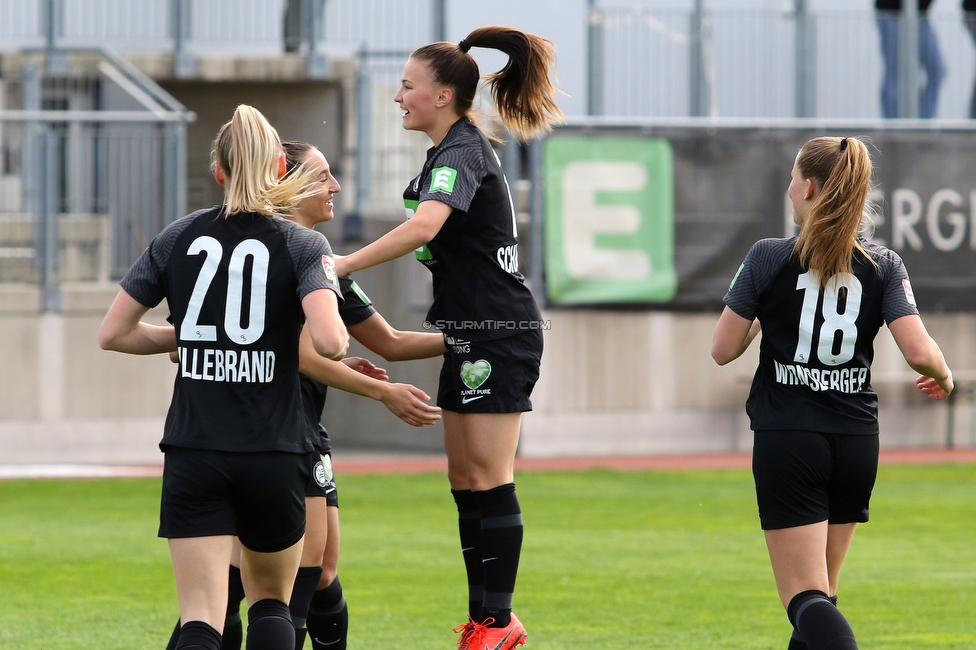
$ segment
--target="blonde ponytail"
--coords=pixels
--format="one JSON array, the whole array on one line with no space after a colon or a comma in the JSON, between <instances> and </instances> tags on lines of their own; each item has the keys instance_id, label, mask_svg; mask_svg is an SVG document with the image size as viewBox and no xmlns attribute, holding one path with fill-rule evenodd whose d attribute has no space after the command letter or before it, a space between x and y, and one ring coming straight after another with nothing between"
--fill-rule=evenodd
<instances>
[{"instance_id":1,"label":"blonde ponytail","mask_svg":"<svg viewBox=\"0 0 976 650\"><path fill-rule=\"evenodd\" d=\"M267 215L289 216L301 200L314 194L312 173L306 172L291 174L284 178L280 177L280 157L284 151L277 132L260 112L251 106L241 104L237 107L231 120L221 127L212 145L211 158L213 171L219 168L224 177L224 215L228 216L243 212L254 212Z\"/></svg>"}]
</instances>

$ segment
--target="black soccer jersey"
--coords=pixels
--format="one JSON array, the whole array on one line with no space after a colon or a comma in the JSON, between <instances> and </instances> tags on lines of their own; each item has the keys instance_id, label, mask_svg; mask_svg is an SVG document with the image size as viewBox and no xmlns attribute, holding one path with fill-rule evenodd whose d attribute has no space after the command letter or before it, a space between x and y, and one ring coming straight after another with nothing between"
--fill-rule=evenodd
<instances>
[{"instance_id":1,"label":"black soccer jersey","mask_svg":"<svg viewBox=\"0 0 976 650\"><path fill-rule=\"evenodd\" d=\"M298 340L304 318L300 301L313 290L328 288L341 295L328 242L321 234L284 219L244 213L225 218L218 207L194 213L169 225L153 240L121 282L123 289L148 308L167 298L177 336L179 363L173 398L160 445L238 452L279 451L299 453L313 451L313 432L303 414L298 371Z\"/></svg>"},{"instance_id":2,"label":"black soccer jersey","mask_svg":"<svg viewBox=\"0 0 976 650\"><path fill-rule=\"evenodd\" d=\"M326 428L321 424L321 420L326 400L328 386L301 373L300 377L304 411L310 427L318 433L314 441L319 452L323 453L331 449L331 443ZM339 283L343 299L339 312L344 324L348 327L358 324L364 321L377 311L372 306L369 298L349 276L339 277Z\"/></svg>"},{"instance_id":3,"label":"black soccer jersey","mask_svg":"<svg viewBox=\"0 0 976 650\"><path fill-rule=\"evenodd\" d=\"M897 253L876 244L860 241L877 267L856 250L853 259L853 274L837 276L820 289L816 274L801 268L793 251L795 239L762 239L752 247L725 297L725 303L737 314L749 320L758 318L762 327L760 359L746 406L754 430L802 430L844 434L878 434L876 394L870 384L873 342L882 322L889 323L905 315L918 313L905 267Z\"/></svg>"},{"instance_id":4,"label":"black soccer jersey","mask_svg":"<svg viewBox=\"0 0 976 650\"><path fill-rule=\"evenodd\" d=\"M404 199L409 219L423 200L438 200L454 209L436 236L415 255L432 272L434 299L426 320L446 334L462 339L483 340L503 338L527 329L538 329L541 315L518 267L517 227L510 192L498 158L487 139L469 119L461 118L452 127L439 145L428 150L426 162L421 172L404 191Z\"/></svg>"}]
</instances>

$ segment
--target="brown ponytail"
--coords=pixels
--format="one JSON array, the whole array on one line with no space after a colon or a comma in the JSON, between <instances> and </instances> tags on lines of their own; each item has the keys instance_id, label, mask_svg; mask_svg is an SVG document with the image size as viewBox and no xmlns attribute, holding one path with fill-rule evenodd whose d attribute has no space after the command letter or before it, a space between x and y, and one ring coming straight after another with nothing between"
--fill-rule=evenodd
<instances>
[{"instance_id":1,"label":"brown ponytail","mask_svg":"<svg viewBox=\"0 0 976 650\"><path fill-rule=\"evenodd\" d=\"M505 128L521 139L530 139L540 133L551 130L551 125L564 117L553 96L558 91L549 76L555 62L555 47L549 40L508 27L489 26L475 29L458 44L444 42L431 44L417 49L411 54L411 58L427 62L436 81L454 90L457 110L462 115L469 115L481 76L476 61L468 52L470 46L500 50L509 56L509 61L500 71L486 75L496 109Z\"/></svg>"},{"instance_id":2,"label":"brown ponytail","mask_svg":"<svg viewBox=\"0 0 976 650\"><path fill-rule=\"evenodd\" d=\"M819 273L819 283L822 288L834 275L852 272L852 253L856 249L874 263L858 241L858 236L865 213L866 202L871 183L872 165L869 153L863 142L855 138L819 137L809 141L801 148L796 164L801 178L814 180L820 191L802 226L793 249L803 267Z\"/></svg>"}]
</instances>

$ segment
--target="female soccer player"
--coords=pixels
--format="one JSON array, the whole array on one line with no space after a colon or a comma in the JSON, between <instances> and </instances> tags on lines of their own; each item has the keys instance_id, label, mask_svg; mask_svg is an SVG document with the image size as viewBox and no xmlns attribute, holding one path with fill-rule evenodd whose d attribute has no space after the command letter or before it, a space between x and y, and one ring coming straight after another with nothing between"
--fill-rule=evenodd
<instances>
[{"instance_id":1,"label":"female soccer player","mask_svg":"<svg viewBox=\"0 0 976 650\"><path fill-rule=\"evenodd\" d=\"M337 571L340 542L337 490L332 469L331 444L327 431L320 423L329 386L381 401L391 412L413 426L429 426L440 419L440 409L427 403L429 396L410 384L389 383L385 372L363 359L348 357L339 362L326 359L315 353L306 331L302 333L299 351L299 365L304 410L311 428L319 433L315 438L317 453L313 455L311 476L305 491L307 525L302 559L289 605L296 630L296 650L302 649L307 631L315 650L345 650L348 613ZM350 334L369 349L390 361L434 357L444 353L443 337L438 333L404 332L395 329L374 309L365 293L348 276L338 279L343 298L339 313ZM302 142L283 142L288 175L306 170L312 177L312 192L298 204L290 218L308 228L333 219L333 198L341 189L322 153L310 144ZM243 636L239 610L244 597L239 568L234 563L230 568L228 606L221 650L240 649ZM181 627L177 624L166 650L175 649Z\"/></svg>"},{"instance_id":2,"label":"female soccer player","mask_svg":"<svg viewBox=\"0 0 976 650\"><path fill-rule=\"evenodd\" d=\"M547 40L509 28L493 26L476 29L458 44L442 42L421 47L410 54L395 100L403 110L403 128L427 133L433 143L421 172L404 191L409 220L361 250L341 259L340 276L414 252L433 274L434 301L426 319L444 333L447 349L439 383L437 404L443 411L449 481L458 508L460 538L469 587L469 622L459 627L461 646L505 650L525 643L525 628L511 612L523 532L521 512L515 491L513 468L522 412L531 409L530 394L538 376L543 341L539 330L540 312L518 269L517 226L507 182L490 143L469 116L480 78L477 62L467 51L472 47L494 48L509 55L509 62L500 72L487 76L501 122L511 133L527 138L547 129L561 114L553 98L555 89L548 76L554 63L554 46Z\"/></svg>"},{"instance_id":3,"label":"female soccer player","mask_svg":"<svg viewBox=\"0 0 976 650\"><path fill-rule=\"evenodd\" d=\"M753 465L760 517L779 594L795 632L789 649L857 649L853 630L835 605L839 574L858 522L867 522L869 501L876 477L879 446L876 395L870 384L874 337L885 322L909 365L920 374L917 387L932 399L945 399L953 388L952 376L940 349L922 324L904 265L897 253L859 237L871 176L871 161L864 143L854 138L820 137L805 143L796 157L788 192L800 230L797 238L760 240L752 247L725 297L726 306L714 331L712 356L721 366L739 357L762 328L760 359L746 406L755 435Z\"/></svg>"},{"instance_id":4,"label":"female soccer player","mask_svg":"<svg viewBox=\"0 0 976 650\"><path fill-rule=\"evenodd\" d=\"M309 477L312 434L303 415L298 372L299 331L303 314L316 352L333 359L343 356L349 342L338 312L339 288L329 245L322 235L279 216L308 195L309 173L285 179L285 157L277 133L258 111L242 104L217 134L212 153L215 180L225 187L224 205L194 213L167 226L151 243L122 280L120 291L103 322L98 336L102 348L139 355L178 350L180 363L161 446L165 456L159 535L169 539L183 628L176 648L218 650L227 602L227 573L235 534L240 538L242 579L249 606L248 649L293 650L295 639L288 603L300 562L305 525L304 489ZM141 320L143 314L166 298L175 326L153 326Z\"/></svg>"},{"instance_id":5,"label":"female soccer player","mask_svg":"<svg viewBox=\"0 0 976 650\"><path fill-rule=\"evenodd\" d=\"M307 334L303 333L300 354L301 381L307 419L318 432L319 460L313 475L323 480L310 482L306 491L308 519L305 549L291 605L297 634L296 650L300 650L305 639L300 623L305 622L315 650L344 650L346 646L347 609L337 571L340 544L337 490L332 472L331 445L327 431L320 424L328 386L379 400L393 413L411 425L424 426L440 420L440 409L428 404L429 396L413 385L388 383L384 372L361 360L352 367L314 355ZM340 315L350 334L366 347L390 361L433 357L444 353L444 341L438 333L396 331L374 308L365 293L349 277L340 277L343 299ZM316 193L300 202L293 218L308 229L334 217L332 199L341 189L322 153L310 144L302 142L285 142L284 146L289 174L301 169L308 169L317 181Z\"/></svg>"}]
</instances>

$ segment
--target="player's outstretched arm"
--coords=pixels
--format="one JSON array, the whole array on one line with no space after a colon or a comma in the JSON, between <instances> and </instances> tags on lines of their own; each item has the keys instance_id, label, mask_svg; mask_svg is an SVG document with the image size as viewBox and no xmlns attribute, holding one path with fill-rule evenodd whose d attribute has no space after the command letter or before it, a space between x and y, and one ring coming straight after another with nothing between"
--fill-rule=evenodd
<instances>
[{"instance_id":1,"label":"player's outstretched arm","mask_svg":"<svg viewBox=\"0 0 976 650\"><path fill-rule=\"evenodd\" d=\"M918 388L930 398L938 400L947 398L953 388L952 375L939 346L928 333L919 315L906 315L891 322L888 326L891 333L908 364L921 375L916 381Z\"/></svg>"},{"instance_id":2,"label":"player's outstretched arm","mask_svg":"<svg viewBox=\"0 0 976 650\"><path fill-rule=\"evenodd\" d=\"M160 326L144 323L141 319L150 309L142 304L121 288L102 322L99 331L99 344L102 349L141 355L176 351L175 329L170 325Z\"/></svg>"},{"instance_id":3,"label":"player's outstretched arm","mask_svg":"<svg viewBox=\"0 0 976 650\"><path fill-rule=\"evenodd\" d=\"M416 249L430 241L440 230L453 210L450 206L439 201L429 200L421 203L413 217L398 226L375 241L346 256L335 256L337 275L342 276L398 258Z\"/></svg>"},{"instance_id":4,"label":"player's outstretched arm","mask_svg":"<svg viewBox=\"0 0 976 650\"><path fill-rule=\"evenodd\" d=\"M350 335L371 351L391 362L427 358L442 355L445 351L443 335L439 333L402 331L395 329L377 312L363 321L348 328Z\"/></svg>"},{"instance_id":5,"label":"player's outstretched arm","mask_svg":"<svg viewBox=\"0 0 976 650\"><path fill-rule=\"evenodd\" d=\"M427 403L431 398L420 389L408 384L390 383L358 371L343 362L326 359L316 354L306 325L302 332L299 351L299 371L303 374L327 385L352 393L381 401L392 413L410 425L419 427L435 423L440 419L440 409Z\"/></svg>"},{"instance_id":6,"label":"player's outstretched arm","mask_svg":"<svg viewBox=\"0 0 976 650\"><path fill-rule=\"evenodd\" d=\"M744 319L726 305L713 333L712 358L720 365L724 365L736 359L744 352L759 333L761 329L758 319L752 320Z\"/></svg>"}]
</instances>

